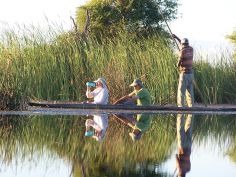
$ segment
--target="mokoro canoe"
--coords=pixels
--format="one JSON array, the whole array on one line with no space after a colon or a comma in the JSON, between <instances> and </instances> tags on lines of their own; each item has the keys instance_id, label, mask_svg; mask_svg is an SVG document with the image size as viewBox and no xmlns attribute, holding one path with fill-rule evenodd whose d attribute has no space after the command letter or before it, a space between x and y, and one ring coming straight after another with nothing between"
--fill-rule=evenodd
<instances>
[{"instance_id":1,"label":"mokoro canoe","mask_svg":"<svg viewBox=\"0 0 236 177\"><path fill-rule=\"evenodd\" d=\"M236 106L234 105L210 105L206 107L202 106L188 107L179 107L172 105L152 105L146 106L126 105L115 105L109 104L105 105L99 104L85 104L74 102L46 102L48 101L38 102L31 101L27 103L30 106L47 108L51 108L80 109L87 109L108 110L125 110L154 111L188 111L192 112L201 111L224 112L236 112Z\"/></svg>"}]
</instances>

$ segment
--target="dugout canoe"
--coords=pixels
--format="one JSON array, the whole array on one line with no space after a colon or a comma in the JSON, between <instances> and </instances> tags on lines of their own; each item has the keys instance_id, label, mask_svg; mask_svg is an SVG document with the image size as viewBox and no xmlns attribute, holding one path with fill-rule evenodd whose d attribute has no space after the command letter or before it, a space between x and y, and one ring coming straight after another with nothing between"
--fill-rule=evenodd
<instances>
[{"instance_id":1,"label":"dugout canoe","mask_svg":"<svg viewBox=\"0 0 236 177\"><path fill-rule=\"evenodd\" d=\"M85 104L74 102L49 102L45 101L41 102L35 101L32 101L28 102L29 107L30 106L37 107L49 108L74 109L86 109L107 110L125 110L152 111L182 111L197 112L201 111L222 112L236 112L236 105L208 105L207 107L201 106L203 105L198 105L194 107L179 107L172 105L152 105L146 106L126 105L115 105L109 104L105 105L99 104Z\"/></svg>"}]
</instances>

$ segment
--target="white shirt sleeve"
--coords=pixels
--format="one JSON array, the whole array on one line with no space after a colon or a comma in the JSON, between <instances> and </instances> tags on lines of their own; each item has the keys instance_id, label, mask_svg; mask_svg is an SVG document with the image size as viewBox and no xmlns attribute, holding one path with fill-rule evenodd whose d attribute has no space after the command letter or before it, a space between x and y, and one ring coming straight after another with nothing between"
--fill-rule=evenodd
<instances>
[{"instance_id":1,"label":"white shirt sleeve","mask_svg":"<svg viewBox=\"0 0 236 177\"><path fill-rule=\"evenodd\" d=\"M91 92L87 91L86 90L86 94L87 98L94 98L94 102L92 103L97 104L107 104L108 102L108 96L109 98L108 90L103 88L96 88L95 90Z\"/></svg>"},{"instance_id":2,"label":"white shirt sleeve","mask_svg":"<svg viewBox=\"0 0 236 177\"><path fill-rule=\"evenodd\" d=\"M88 90L87 89L86 94L87 98L95 98L99 93L102 89L103 88L96 88L96 89L92 91Z\"/></svg>"}]
</instances>

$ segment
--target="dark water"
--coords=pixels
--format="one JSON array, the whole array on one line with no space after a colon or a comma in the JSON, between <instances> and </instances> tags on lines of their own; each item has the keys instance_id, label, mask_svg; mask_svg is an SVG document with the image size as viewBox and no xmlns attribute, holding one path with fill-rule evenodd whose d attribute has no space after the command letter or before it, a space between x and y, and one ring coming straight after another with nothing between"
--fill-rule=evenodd
<instances>
[{"instance_id":1,"label":"dark water","mask_svg":"<svg viewBox=\"0 0 236 177\"><path fill-rule=\"evenodd\" d=\"M189 114L183 115L170 114L142 115L114 115L98 114L94 116L81 116L77 115L69 116L52 115L48 116L44 115L4 116L0 117L0 133L1 137L0 142L0 177L50 177L107 177L114 176L129 177L136 176L141 177L146 176L150 177L155 176L162 177L183 176L195 177L200 176L213 177L236 177L236 118L232 115L194 115ZM85 136L85 121L91 119L88 124L93 126L98 131L94 131L94 128L90 128L91 132L95 133L94 137Z\"/></svg>"}]
</instances>

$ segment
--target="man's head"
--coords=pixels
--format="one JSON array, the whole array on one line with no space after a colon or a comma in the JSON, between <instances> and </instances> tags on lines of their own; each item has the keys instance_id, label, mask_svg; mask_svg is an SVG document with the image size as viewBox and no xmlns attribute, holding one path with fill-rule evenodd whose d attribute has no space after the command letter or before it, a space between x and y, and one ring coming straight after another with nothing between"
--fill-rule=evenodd
<instances>
[{"instance_id":1,"label":"man's head","mask_svg":"<svg viewBox=\"0 0 236 177\"><path fill-rule=\"evenodd\" d=\"M176 153L176 163L178 171L178 177L184 177L186 174L187 173L191 170L191 168L190 155L177 155Z\"/></svg>"},{"instance_id":2,"label":"man's head","mask_svg":"<svg viewBox=\"0 0 236 177\"><path fill-rule=\"evenodd\" d=\"M130 86L135 88L136 90L140 90L143 86L142 81L138 79L135 79L131 85L130 83Z\"/></svg>"},{"instance_id":3,"label":"man's head","mask_svg":"<svg viewBox=\"0 0 236 177\"><path fill-rule=\"evenodd\" d=\"M182 40L181 38L181 45L186 46L190 45L189 44L189 40L187 38L183 38Z\"/></svg>"}]
</instances>

